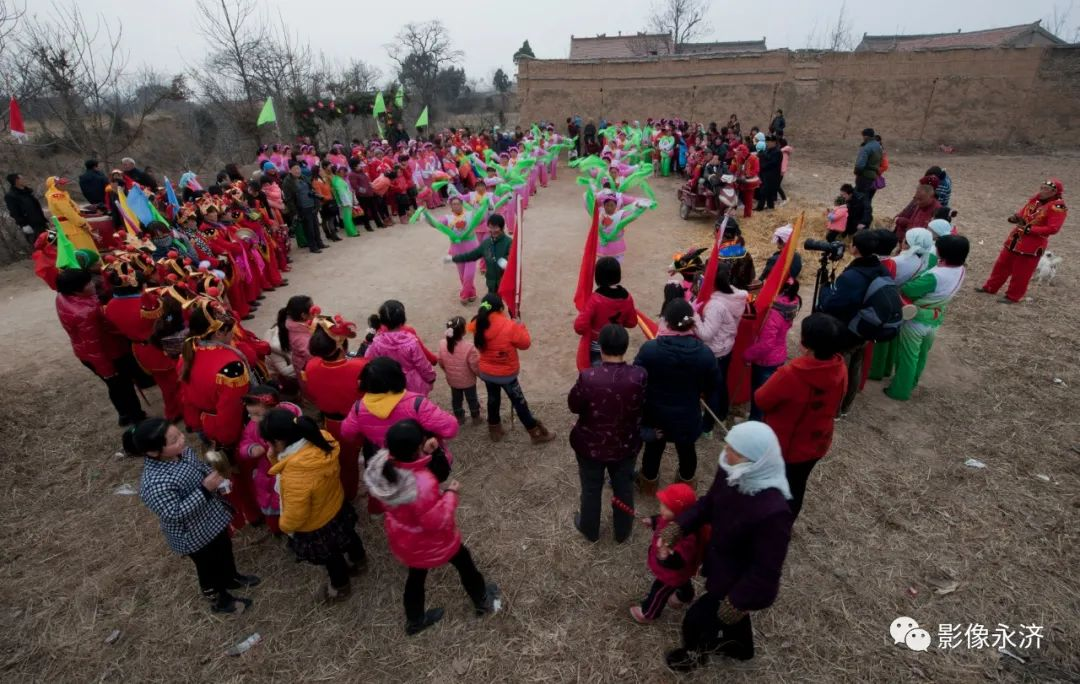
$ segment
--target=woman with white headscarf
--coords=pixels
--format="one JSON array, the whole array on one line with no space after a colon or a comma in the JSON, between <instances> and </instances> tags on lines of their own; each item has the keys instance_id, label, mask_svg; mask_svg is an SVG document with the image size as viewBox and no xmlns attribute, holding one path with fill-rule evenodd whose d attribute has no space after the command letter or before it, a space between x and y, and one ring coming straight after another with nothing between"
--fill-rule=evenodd
<instances>
[{"instance_id":1,"label":"woman with white headscarf","mask_svg":"<svg viewBox=\"0 0 1080 684\"><path fill-rule=\"evenodd\" d=\"M880 260L894 279L898 288L937 265L934 233L922 227L907 229L903 242L903 250L897 256ZM868 376L872 380L881 380L891 375L896 365L898 342L894 340L874 343L872 359Z\"/></svg>"},{"instance_id":2,"label":"woman with white headscarf","mask_svg":"<svg viewBox=\"0 0 1080 684\"><path fill-rule=\"evenodd\" d=\"M669 652L666 657L667 667L679 672L692 670L706 663L709 653L748 661L754 654L750 612L770 607L776 598L789 542L793 518L788 502L791 498L779 441L770 426L756 421L747 421L732 428L727 434L716 477L708 493L666 527L657 543L669 548L684 534L698 530L705 524L711 525L711 535L704 553L703 574L706 578L706 592L688 610L682 625L682 647Z\"/></svg>"}]
</instances>

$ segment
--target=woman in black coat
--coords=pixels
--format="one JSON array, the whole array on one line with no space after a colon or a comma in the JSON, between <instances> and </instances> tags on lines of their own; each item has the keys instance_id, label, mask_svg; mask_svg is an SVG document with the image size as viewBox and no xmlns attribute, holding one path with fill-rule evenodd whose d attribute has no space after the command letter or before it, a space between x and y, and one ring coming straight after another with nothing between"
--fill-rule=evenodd
<instances>
[{"instance_id":1,"label":"woman in black coat","mask_svg":"<svg viewBox=\"0 0 1080 684\"><path fill-rule=\"evenodd\" d=\"M696 473L697 459L695 444L701 432L700 397L711 390L715 375L715 358L706 345L694 336L694 312L686 299L672 299L665 304L662 315L664 326L657 338L645 343L640 349L634 363L646 369L650 380L647 386L643 422L646 440L638 484L641 494L652 495L656 492L661 458L668 441L674 442L679 461L679 480L692 484Z\"/></svg>"}]
</instances>

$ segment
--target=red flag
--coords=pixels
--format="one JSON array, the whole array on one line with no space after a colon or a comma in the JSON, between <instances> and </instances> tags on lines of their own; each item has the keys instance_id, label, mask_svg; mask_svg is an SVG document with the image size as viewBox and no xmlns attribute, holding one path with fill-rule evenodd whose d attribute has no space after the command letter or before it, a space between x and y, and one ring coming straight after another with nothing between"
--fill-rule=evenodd
<instances>
[{"instance_id":1,"label":"red flag","mask_svg":"<svg viewBox=\"0 0 1080 684\"><path fill-rule=\"evenodd\" d=\"M521 253L522 227L522 221L519 221L514 235L506 267L500 280L498 292L506 305L508 311L513 318L520 315L521 291L521 284L520 280L522 260ZM517 200L520 206L520 196Z\"/></svg>"},{"instance_id":2,"label":"red flag","mask_svg":"<svg viewBox=\"0 0 1080 684\"><path fill-rule=\"evenodd\" d=\"M599 232L599 213L601 204L598 200L594 205L594 210L591 227L585 243L579 274L578 286L574 298L574 304L578 311L583 310L593 290L594 274L597 255Z\"/></svg>"},{"instance_id":3,"label":"red flag","mask_svg":"<svg viewBox=\"0 0 1080 684\"><path fill-rule=\"evenodd\" d=\"M756 339L776 295L787 280L799 237L805 220L805 214L801 214L794 224L792 233L783 250L776 264L749 306L749 310L740 321L732 352L727 379L730 401L732 405L749 401L750 395L750 370L743 360L744 351Z\"/></svg>"},{"instance_id":4,"label":"red flag","mask_svg":"<svg viewBox=\"0 0 1080 684\"><path fill-rule=\"evenodd\" d=\"M709 300L715 289L715 279L718 268L719 256L719 246L723 239L723 235L729 218L725 216L721 224L717 230L715 238L703 278L701 287L695 301L695 307L700 315L705 305Z\"/></svg>"},{"instance_id":5,"label":"red flag","mask_svg":"<svg viewBox=\"0 0 1080 684\"><path fill-rule=\"evenodd\" d=\"M11 134L21 142L27 138L27 135L21 111L17 101L13 95L9 103L9 117Z\"/></svg>"},{"instance_id":6,"label":"red flag","mask_svg":"<svg viewBox=\"0 0 1080 684\"><path fill-rule=\"evenodd\" d=\"M602 202L597 201L594 205L594 211L591 227L585 244L580 267L578 284L574 297L575 308L580 312L584 310L592 294L597 253L599 229L599 213ZM590 367L590 351L591 335L587 334L580 336L577 354L577 368L581 370Z\"/></svg>"}]
</instances>

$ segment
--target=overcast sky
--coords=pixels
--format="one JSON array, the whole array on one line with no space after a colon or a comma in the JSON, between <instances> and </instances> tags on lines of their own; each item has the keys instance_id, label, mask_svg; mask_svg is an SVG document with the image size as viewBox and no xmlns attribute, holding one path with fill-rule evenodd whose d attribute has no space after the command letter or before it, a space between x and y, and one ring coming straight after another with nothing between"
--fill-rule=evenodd
<instances>
[{"instance_id":1,"label":"overcast sky","mask_svg":"<svg viewBox=\"0 0 1080 684\"><path fill-rule=\"evenodd\" d=\"M633 33L645 27L653 0L546 0L542 3L480 0L406 0L394 3L341 0L287 1L263 0L268 14L279 14L300 36L338 62L357 57L381 69L384 81L393 76L384 46L405 22L440 18L448 28L455 46L465 52L461 63L468 76L489 84L496 67L513 74L512 55L527 38L538 59L567 58L571 35ZM954 0L918 4L910 0L847 1L846 12L855 42L864 34L927 33L985 29L1044 20L1044 27L1057 6L1059 13L1069 10L1071 0ZM98 13L123 23L124 43L132 64L153 63L159 72L173 73L198 64L208 47L198 32L194 1L134 3L129 0L79 0L79 5L87 16ZM769 48L806 48L812 34L824 35L840 15L842 0L773 0L764 3L741 0L713 0L709 18L712 29L702 39L726 41L766 39ZM1070 39L1080 22L1080 1L1069 17L1063 38ZM29 0L32 13L47 13L51 5L41 0Z\"/></svg>"}]
</instances>

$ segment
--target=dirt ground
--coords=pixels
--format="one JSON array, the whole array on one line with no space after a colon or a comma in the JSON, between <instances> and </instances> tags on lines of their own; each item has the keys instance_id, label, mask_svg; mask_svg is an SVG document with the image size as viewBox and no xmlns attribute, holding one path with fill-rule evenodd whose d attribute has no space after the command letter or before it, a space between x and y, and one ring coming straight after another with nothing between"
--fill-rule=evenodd
<instances>
[{"instance_id":1,"label":"dirt ground","mask_svg":"<svg viewBox=\"0 0 1080 684\"><path fill-rule=\"evenodd\" d=\"M572 528L578 481L566 437L571 421L564 398L575 377L572 298L587 221L572 174L562 169L558 181L534 199L526 215L525 317L535 341L523 358L522 385L538 416L561 434L557 442L534 449L519 424L498 449L470 427L454 443L456 477L463 482L459 524L479 566L505 592L505 611L486 620L475 619L451 569L435 571L428 582L428 604L447 608L446 620L417 638L404 637L401 598L405 572L389 555L379 520L361 520L372 564L347 603L329 608L317 604L323 571L291 561L282 543L246 529L235 540L240 570L262 575L253 610L237 618L214 618L200 600L191 563L169 553L154 518L135 497L113 494L121 484L138 485L141 463L116 456L120 436L102 384L74 360L53 308L53 296L23 264L0 271L0 381L5 391L0 399L0 558L0 674L6 681L179 680L250 681L675 681L662 665L663 651L678 644L681 611L670 610L652 627L634 625L626 610L649 587L644 530L622 547L612 543L608 515L601 543L587 544ZM1080 595L1077 583L1080 498L1078 373L1080 313L1074 303L1080 242L1074 220L1051 242L1065 260L1054 286L1033 286L1030 302L1011 308L971 291L985 276L1009 227L1004 221L1048 175L1063 178L1067 191L1080 187L1080 156L930 156L893 149L889 185L874 202L879 219L901 209L927 165L943 162L952 173L960 227L973 243L968 280L938 337L923 383L909 403L891 402L873 381L838 428L834 449L811 476L806 506L795 528L779 598L772 608L754 616L758 656L748 663L716 662L687 680L861 681L1076 681L1080 676ZM387 297L405 301L411 322L433 346L449 316L464 312L456 299L456 271L440 262L446 240L426 226L415 225L360 235L316 256L298 253L289 288L271 293L251 329L262 334L290 294L309 293L323 309L361 322ZM655 182L661 206L629 228L624 281L647 313L657 310L672 253L693 245L708 245L711 221L678 219L674 180ZM812 230L822 230L821 212L848 176L853 149L839 148L796 153L786 184L792 203L743 224L756 258L764 258L771 229L807 208ZM912 650L893 645L887 627L898 615L910 616L935 635L938 623L1043 625L1044 640L1025 665L990 648ZM721 442L702 441L700 491L712 480ZM223 651L256 631L264 641L241 658L227 658ZM815 265L805 255L804 294L809 295ZM450 394L441 378L432 397L447 407ZM984 470L964 466L969 457L986 463Z\"/></svg>"}]
</instances>

